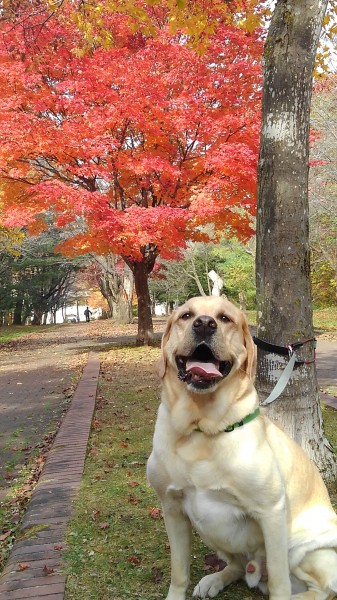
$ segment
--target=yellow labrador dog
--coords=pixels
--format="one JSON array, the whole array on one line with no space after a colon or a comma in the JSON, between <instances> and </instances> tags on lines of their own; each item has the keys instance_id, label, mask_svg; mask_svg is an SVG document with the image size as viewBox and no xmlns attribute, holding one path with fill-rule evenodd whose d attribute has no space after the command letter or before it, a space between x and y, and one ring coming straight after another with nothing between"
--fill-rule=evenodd
<instances>
[{"instance_id":1,"label":"yellow labrador dog","mask_svg":"<svg viewBox=\"0 0 337 600\"><path fill-rule=\"evenodd\" d=\"M203 577L194 590L193 597L211 598L231 582L244 578L250 587L257 586L273 600L331 600L337 594L337 517L333 510L324 484L317 470L301 449L258 409L259 402L253 383L255 360L254 346L243 314L231 302L215 297L201 297L189 300L170 317L162 342L162 363L163 391L154 435L153 450L148 462L148 480L160 497L171 550L171 583L166 600L185 600L189 577L191 526L195 528L205 543L227 562L227 566L221 571Z\"/></svg>"}]
</instances>

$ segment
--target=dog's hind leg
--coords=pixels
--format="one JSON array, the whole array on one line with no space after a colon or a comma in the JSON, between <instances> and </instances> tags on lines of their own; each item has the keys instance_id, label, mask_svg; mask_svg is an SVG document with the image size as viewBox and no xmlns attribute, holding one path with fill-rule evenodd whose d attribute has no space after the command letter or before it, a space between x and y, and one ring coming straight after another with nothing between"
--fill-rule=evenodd
<instances>
[{"instance_id":1,"label":"dog's hind leg","mask_svg":"<svg viewBox=\"0 0 337 600\"><path fill-rule=\"evenodd\" d=\"M292 600L331 600L337 596L337 552L332 548L326 548L324 549L318 549L308 553L297 567L292 570L294 575L308 586L308 591L292 595Z\"/></svg>"},{"instance_id":2,"label":"dog's hind leg","mask_svg":"<svg viewBox=\"0 0 337 600\"><path fill-rule=\"evenodd\" d=\"M245 571L242 561L234 559L233 562L229 563L223 570L207 575L201 579L194 589L193 593L193 597L203 598L213 598L225 587L238 580L244 577Z\"/></svg>"},{"instance_id":3,"label":"dog's hind leg","mask_svg":"<svg viewBox=\"0 0 337 600\"><path fill-rule=\"evenodd\" d=\"M302 593L296 594L291 596L291 600L332 600L335 596L335 594L332 594L332 595L328 592L321 590L313 589L311 589L307 591Z\"/></svg>"}]
</instances>

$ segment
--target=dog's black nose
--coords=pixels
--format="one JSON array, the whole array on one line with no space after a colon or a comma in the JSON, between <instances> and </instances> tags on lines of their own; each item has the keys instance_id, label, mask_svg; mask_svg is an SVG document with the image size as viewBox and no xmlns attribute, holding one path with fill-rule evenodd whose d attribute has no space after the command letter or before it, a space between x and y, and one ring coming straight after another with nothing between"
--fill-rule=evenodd
<instances>
[{"instance_id":1,"label":"dog's black nose","mask_svg":"<svg viewBox=\"0 0 337 600\"><path fill-rule=\"evenodd\" d=\"M213 318L206 315L201 316L196 318L193 323L193 329L198 335L207 336L214 334L217 328L217 323Z\"/></svg>"}]
</instances>

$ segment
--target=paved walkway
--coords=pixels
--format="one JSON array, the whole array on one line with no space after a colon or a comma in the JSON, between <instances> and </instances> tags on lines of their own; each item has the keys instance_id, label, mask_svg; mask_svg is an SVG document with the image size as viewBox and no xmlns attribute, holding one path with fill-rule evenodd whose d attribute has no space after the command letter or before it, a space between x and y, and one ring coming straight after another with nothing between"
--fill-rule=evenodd
<instances>
[{"instance_id":1,"label":"paved walkway","mask_svg":"<svg viewBox=\"0 0 337 600\"><path fill-rule=\"evenodd\" d=\"M119 332L109 320L88 323L70 324L57 329L51 327L44 331L30 334L0 351L0 503L6 494L8 487L22 467L34 453L40 454L45 435L48 443L49 433L55 431L64 411L68 408L69 402L86 361L90 350L103 348L107 344L120 343ZM127 341L127 337L123 336L123 342Z\"/></svg>"},{"instance_id":2,"label":"paved walkway","mask_svg":"<svg viewBox=\"0 0 337 600\"><path fill-rule=\"evenodd\" d=\"M0 600L22 600L26 599L63 600L66 580L61 568L61 557L64 546L64 535L72 510L72 502L78 491L84 466L88 438L94 409L99 369L98 353L91 352L82 377L78 385L70 408L54 441L38 484L35 490L24 519L20 535L14 546L0 582ZM317 367L319 380L322 387L330 386L337 387L337 343L321 340L318 345L317 353L318 357ZM56 370L52 372L44 363L33 366L36 370L33 379L40 388L36 406L41 407L38 401L47 382L51 384L46 393L48 397L59 383L59 374L55 366L57 354L54 347L53 353L48 359ZM75 363L93 344L98 350L106 343L112 343L111 334L107 337L100 335L96 343L88 340L88 330L84 330L86 339L80 340L77 335L69 347L74 353ZM14 374L7 385L15 389L15 397L17 403L18 389L14 385L20 383L26 387L25 395L29 398L34 391L34 383L29 389L28 380L24 381L22 372L18 375L17 370L8 363L8 373ZM322 400L337 409L337 397L325 396ZM115 338L113 343L118 344L119 340ZM27 351L22 356L27 356Z\"/></svg>"},{"instance_id":3,"label":"paved walkway","mask_svg":"<svg viewBox=\"0 0 337 600\"><path fill-rule=\"evenodd\" d=\"M71 406L64 419L50 451L39 482L35 489L21 528L19 537L14 546L0 582L0 600L24 600L28 599L63 600L65 589L66 577L61 571L62 552L64 535L72 510L72 502L78 491L84 467L87 445L95 403L100 363L97 354L91 353L89 359L75 393Z\"/></svg>"},{"instance_id":4,"label":"paved walkway","mask_svg":"<svg viewBox=\"0 0 337 600\"><path fill-rule=\"evenodd\" d=\"M323 387L331 386L336 388L336 395L337 393L337 341L334 342L318 338L317 351L317 373L320 386Z\"/></svg>"}]
</instances>

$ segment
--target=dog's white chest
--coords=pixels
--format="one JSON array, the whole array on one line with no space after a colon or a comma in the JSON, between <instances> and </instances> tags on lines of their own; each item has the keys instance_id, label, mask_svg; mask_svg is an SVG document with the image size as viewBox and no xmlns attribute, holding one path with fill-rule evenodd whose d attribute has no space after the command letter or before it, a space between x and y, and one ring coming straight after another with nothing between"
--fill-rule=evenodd
<instances>
[{"instance_id":1,"label":"dog's white chest","mask_svg":"<svg viewBox=\"0 0 337 600\"><path fill-rule=\"evenodd\" d=\"M259 525L243 512L236 500L230 493L223 490L218 491L212 490L202 490L191 487L183 490L183 508L195 528L205 543L221 555L254 552L262 541L262 534Z\"/></svg>"}]
</instances>

